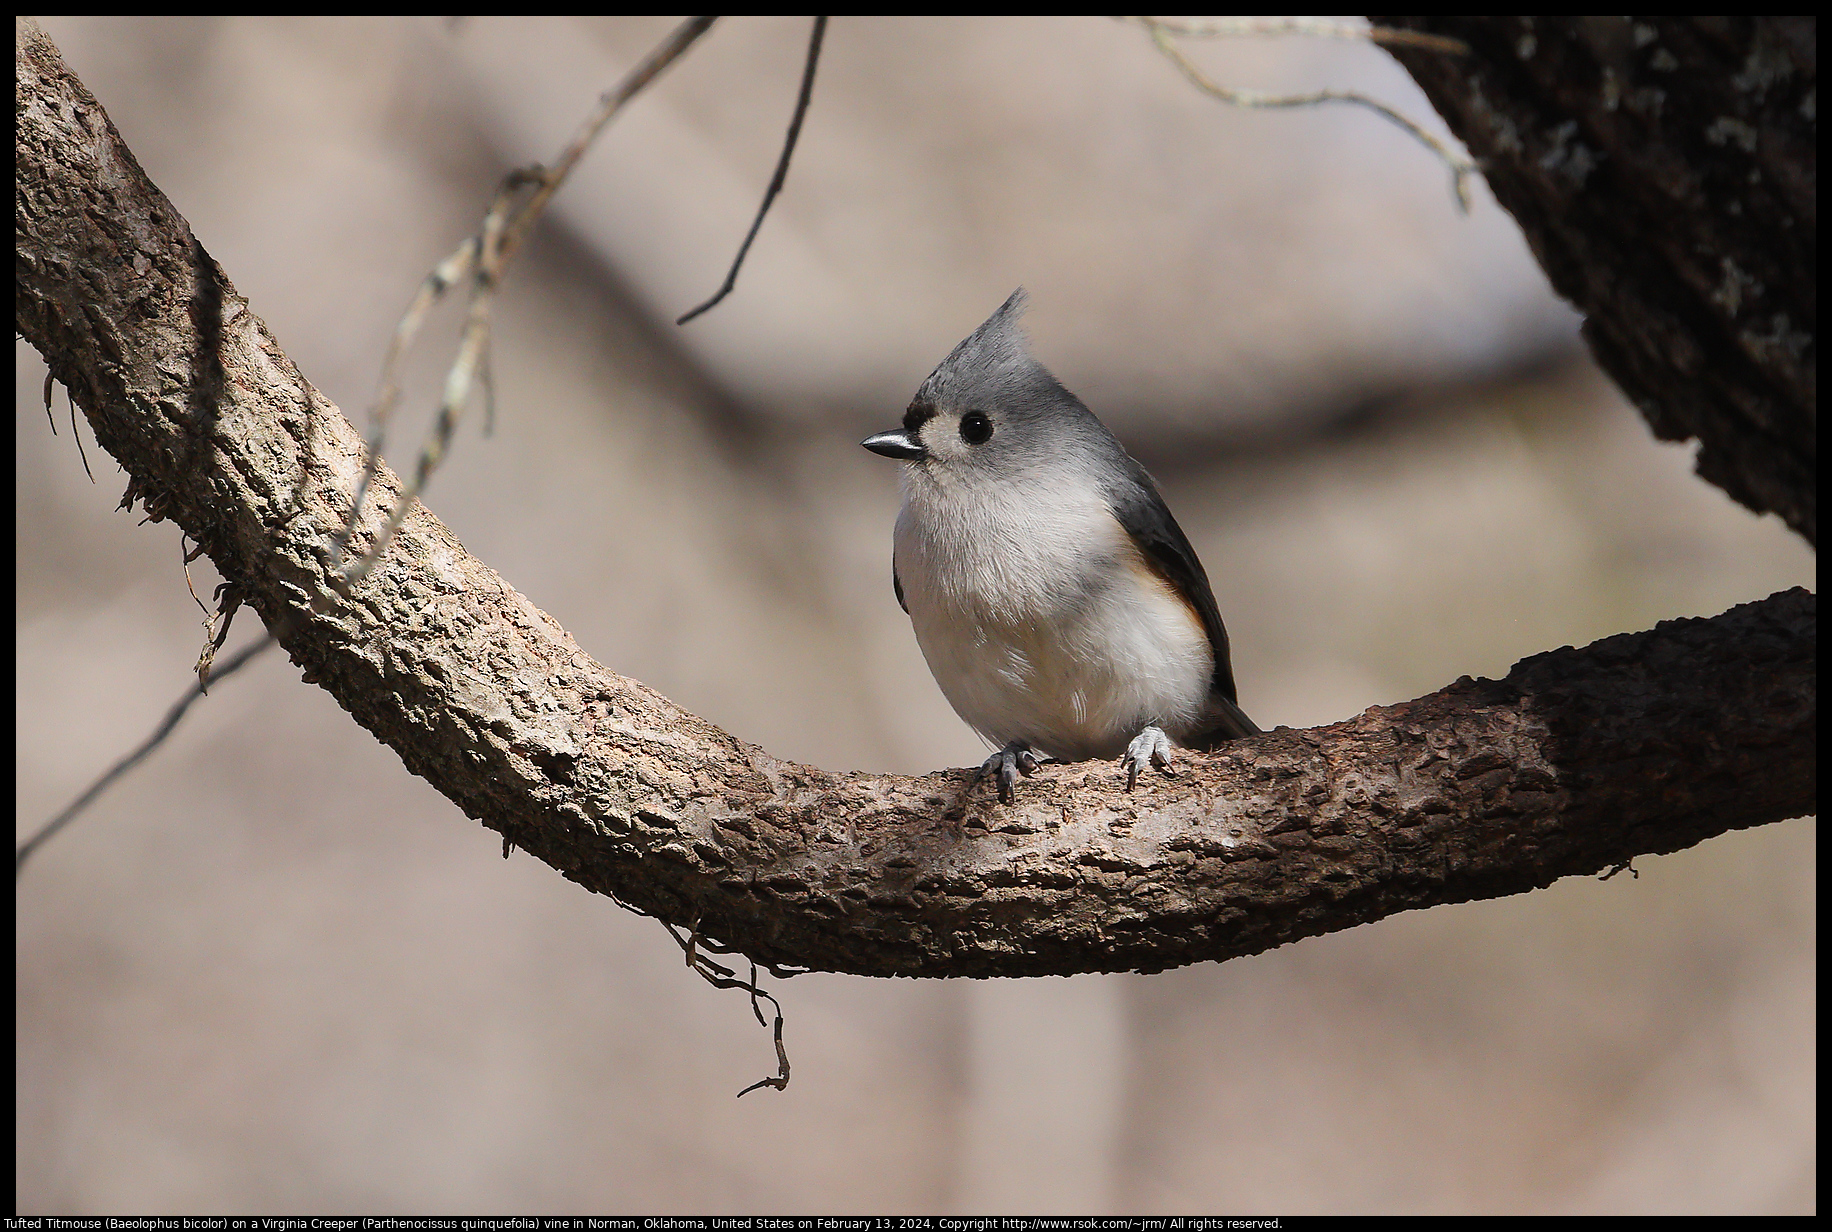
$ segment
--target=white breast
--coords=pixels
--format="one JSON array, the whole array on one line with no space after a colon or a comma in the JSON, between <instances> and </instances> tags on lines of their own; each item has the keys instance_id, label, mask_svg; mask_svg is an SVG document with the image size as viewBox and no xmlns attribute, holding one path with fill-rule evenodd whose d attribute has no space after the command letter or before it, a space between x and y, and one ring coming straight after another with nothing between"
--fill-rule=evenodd
<instances>
[{"instance_id":1,"label":"white breast","mask_svg":"<svg viewBox=\"0 0 1832 1232\"><path fill-rule=\"evenodd\" d=\"M1024 491L1003 485L969 494L946 490L929 474L911 473L895 534L896 565L919 645L943 693L963 720L997 746L1019 739L1065 761L1117 756L1144 725L1155 723L1175 737L1188 730L1202 713L1213 668L1212 650L1197 615L1145 562L1092 484Z\"/></svg>"}]
</instances>

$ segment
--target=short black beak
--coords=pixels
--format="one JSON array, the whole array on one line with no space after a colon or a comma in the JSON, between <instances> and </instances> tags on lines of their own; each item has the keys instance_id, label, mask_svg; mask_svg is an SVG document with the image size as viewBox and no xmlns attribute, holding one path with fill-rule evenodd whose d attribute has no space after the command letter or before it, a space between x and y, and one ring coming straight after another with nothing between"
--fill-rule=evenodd
<instances>
[{"instance_id":1,"label":"short black beak","mask_svg":"<svg viewBox=\"0 0 1832 1232\"><path fill-rule=\"evenodd\" d=\"M863 447L875 453L888 457L916 461L928 457L926 449L905 430L893 430L874 435L861 442Z\"/></svg>"}]
</instances>

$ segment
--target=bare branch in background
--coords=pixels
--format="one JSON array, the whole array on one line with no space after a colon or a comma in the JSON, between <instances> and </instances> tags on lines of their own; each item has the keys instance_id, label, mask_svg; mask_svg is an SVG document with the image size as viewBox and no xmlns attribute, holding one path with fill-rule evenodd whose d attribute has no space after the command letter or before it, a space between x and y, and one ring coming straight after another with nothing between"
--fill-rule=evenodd
<instances>
[{"instance_id":1,"label":"bare branch in background","mask_svg":"<svg viewBox=\"0 0 1832 1232\"><path fill-rule=\"evenodd\" d=\"M741 245L723 284L710 298L678 318L675 324L684 325L718 304L732 291L740 268L775 198L784 185L790 162L811 97L818 60L828 17L815 16L797 102L778 163L750 229Z\"/></svg>"},{"instance_id":2,"label":"bare branch in background","mask_svg":"<svg viewBox=\"0 0 1832 1232\"><path fill-rule=\"evenodd\" d=\"M16 881L28 858L52 837L79 816L115 782L149 756L175 729L193 703L205 694L206 681L201 672L199 679L173 704L162 721L142 744L118 761L98 778L62 811L47 822L29 839L16 849ZM216 680L226 679L274 644L274 638L265 636L237 653L212 674Z\"/></svg>"},{"instance_id":3,"label":"bare branch in background","mask_svg":"<svg viewBox=\"0 0 1832 1232\"><path fill-rule=\"evenodd\" d=\"M1461 211L1467 212L1470 204L1468 181L1479 169L1476 163L1394 108L1360 92L1328 89L1293 95L1276 95L1221 86L1206 75L1177 45L1172 36L1225 36L1292 33L1399 43L1454 56L1468 50L1456 40L1426 36L1407 36L1405 32L1383 31L1385 38L1378 38L1370 28L1310 19L1238 19L1199 24L1135 15L1124 19L1144 27L1159 50L1197 87L1221 101L1238 107L1271 109L1315 106L1338 101L1370 109L1406 131L1438 157L1452 173L1452 188Z\"/></svg>"},{"instance_id":4,"label":"bare branch in background","mask_svg":"<svg viewBox=\"0 0 1832 1232\"><path fill-rule=\"evenodd\" d=\"M1195 21L1157 17L1133 19L1184 37L1259 37L1293 35L1370 42L1385 47L1407 47L1453 55L1467 55L1469 47L1460 40L1427 32L1311 17L1226 17Z\"/></svg>"},{"instance_id":5,"label":"bare branch in background","mask_svg":"<svg viewBox=\"0 0 1832 1232\"><path fill-rule=\"evenodd\" d=\"M341 562L360 524L362 510L382 459L387 421L400 397L401 368L430 309L460 282L471 282L470 304L456 357L447 375L432 434L417 463L413 479L393 503L387 519L364 554L341 567L343 594L366 576L398 532L414 502L440 463L480 375L487 389L491 307L506 266L530 234L552 198L610 119L676 60L715 23L716 17L700 16L683 22L615 87L601 95L596 110L582 122L551 168L520 168L506 176L479 228L427 276L399 323L384 363L376 401L371 411L364 470L351 516L336 538L329 559ZM534 190L517 205L516 198L528 186Z\"/></svg>"}]
</instances>

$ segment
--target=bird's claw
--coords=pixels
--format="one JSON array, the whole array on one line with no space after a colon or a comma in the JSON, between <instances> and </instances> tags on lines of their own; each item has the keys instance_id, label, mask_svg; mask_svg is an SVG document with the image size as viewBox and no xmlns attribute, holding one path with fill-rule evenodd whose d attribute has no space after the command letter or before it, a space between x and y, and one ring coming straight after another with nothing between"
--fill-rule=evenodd
<instances>
[{"instance_id":1,"label":"bird's claw","mask_svg":"<svg viewBox=\"0 0 1832 1232\"><path fill-rule=\"evenodd\" d=\"M1140 771L1145 765L1154 765L1165 774L1174 777L1177 773L1172 760L1172 745L1167 735L1157 726L1147 726L1130 742L1121 760L1127 770L1127 791L1133 791Z\"/></svg>"},{"instance_id":2,"label":"bird's claw","mask_svg":"<svg viewBox=\"0 0 1832 1232\"><path fill-rule=\"evenodd\" d=\"M1014 741L987 758L977 772L981 776L992 774L995 778L999 800L1007 805L1014 804L1015 788L1019 775L1031 776L1036 770L1040 762L1026 743Z\"/></svg>"}]
</instances>

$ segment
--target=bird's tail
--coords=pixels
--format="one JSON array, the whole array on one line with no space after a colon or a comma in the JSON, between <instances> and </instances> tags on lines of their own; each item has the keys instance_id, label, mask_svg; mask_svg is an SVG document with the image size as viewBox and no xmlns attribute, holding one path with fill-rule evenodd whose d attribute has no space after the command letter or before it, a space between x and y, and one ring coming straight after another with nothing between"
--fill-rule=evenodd
<instances>
[{"instance_id":1,"label":"bird's tail","mask_svg":"<svg viewBox=\"0 0 1832 1232\"><path fill-rule=\"evenodd\" d=\"M1261 734L1261 730L1236 703L1217 692L1210 696L1210 714L1203 728L1183 741L1189 747L1207 750L1228 741Z\"/></svg>"}]
</instances>

